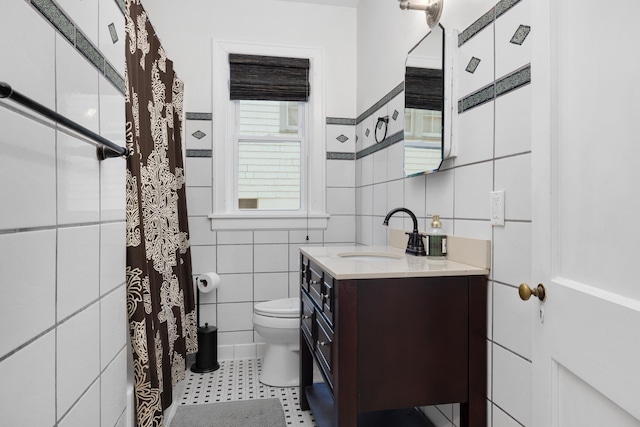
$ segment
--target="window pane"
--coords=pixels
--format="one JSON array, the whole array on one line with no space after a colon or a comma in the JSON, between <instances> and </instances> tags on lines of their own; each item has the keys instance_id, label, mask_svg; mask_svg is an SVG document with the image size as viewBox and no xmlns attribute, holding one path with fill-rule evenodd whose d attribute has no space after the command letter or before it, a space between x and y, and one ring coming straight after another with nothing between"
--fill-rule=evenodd
<instances>
[{"instance_id":1,"label":"window pane","mask_svg":"<svg viewBox=\"0 0 640 427\"><path fill-rule=\"evenodd\" d=\"M239 129L240 135L255 136L261 136L298 135L299 131L298 120L298 102L278 101L252 101L244 100L239 102Z\"/></svg>"},{"instance_id":2,"label":"window pane","mask_svg":"<svg viewBox=\"0 0 640 427\"><path fill-rule=\"evenodd\" d=\"M252 141L240 141L238 153L239 162L238 169L238 209L300 209L301 185L300 165L301 153L300 141L266 141L254 140Z\"/></svg>"}]
</instances>

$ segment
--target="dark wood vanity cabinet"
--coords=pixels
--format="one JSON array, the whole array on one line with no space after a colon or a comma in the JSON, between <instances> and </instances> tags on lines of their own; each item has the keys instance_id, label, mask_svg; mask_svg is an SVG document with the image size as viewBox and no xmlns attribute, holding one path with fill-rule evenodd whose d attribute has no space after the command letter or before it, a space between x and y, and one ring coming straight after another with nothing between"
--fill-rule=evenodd
<instances>
[{"instance_id":1,"label":"dark wood vanity cabinet","mask_svg":"<svg viewBox=\"0 0 640 427\"><path fill-rule=\"evenodd\" d=\"M302 308L301 331L301 405L303 409L312 409L318 426L344 427L389 425L393 427L427 425L415 420L417 412L413 407L460 402L461 426L486 426L487 415L486 390L486 276L461 276L336 280L303 254L301 260L301 302ZM315 359L325 383L313 384L313 363Z\"/></svg>"}]
</instances>

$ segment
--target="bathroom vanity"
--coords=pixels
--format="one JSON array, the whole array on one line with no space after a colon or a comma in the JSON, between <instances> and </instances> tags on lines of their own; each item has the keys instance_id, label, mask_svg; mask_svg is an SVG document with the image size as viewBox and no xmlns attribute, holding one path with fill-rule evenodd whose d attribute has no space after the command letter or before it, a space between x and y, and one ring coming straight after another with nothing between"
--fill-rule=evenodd
<instances>
[{"instance_id":1,"label":"bathroom vanity","mask_svg":"<svg viewBox=\"0 0 640 427\"><path fill-rule=\"evenodd\" d=\"M460 426L486 426L486 378L487 354L486 333L487 269L448 260L437 262L405 254L403 250L391 247L360 247L301 247L301 269L300 392L302 409L312 409L318 427L392 426L397 427L430 425L414 407L460 402ZM313 384L313 366L315 360L325 382Z\"/></svg>"}]
</instances>

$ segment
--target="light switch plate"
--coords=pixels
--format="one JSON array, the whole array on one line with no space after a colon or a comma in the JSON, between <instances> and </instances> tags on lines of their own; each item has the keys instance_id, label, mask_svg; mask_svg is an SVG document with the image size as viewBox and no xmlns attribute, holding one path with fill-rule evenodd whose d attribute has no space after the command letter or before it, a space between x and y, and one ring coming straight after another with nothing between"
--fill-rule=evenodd
<instances>
[{"instance_id":1,"label":"light switch plate","mask_svg":"<svg viewBox=\"0 0 640 427\"><path fill-rule=\"evenodd\" d=\"M505 226L505 214L504 191L502 190L500 191L492 191L490 194L490 220L492 225L499 226Z\"/></svg>"}]
</instances>

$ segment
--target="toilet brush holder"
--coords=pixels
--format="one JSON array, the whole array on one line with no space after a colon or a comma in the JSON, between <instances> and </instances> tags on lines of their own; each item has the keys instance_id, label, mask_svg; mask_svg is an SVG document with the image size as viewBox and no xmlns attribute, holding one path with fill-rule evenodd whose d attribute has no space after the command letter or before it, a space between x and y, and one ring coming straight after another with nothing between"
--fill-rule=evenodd
<instances>
[{"instance_id":1,"label":"toilet brush holder","mask_svg":"<svg viewBox=\"0 0 640 427\"><path fill-rule=\"evenodd\" d=\"M199 287L196 295L197 313L197 333L198 351L196 354L196 361L191 367L191 371L197 373L205 373L217 370L220 366L217 360L217 327L213 326L209 326L206 322L204 327L200 326L200 287Z\"/></svg>"},{"instance_id":2,"label":"toilet brush holder","mask_svg":"<svg viewBox=\"0 0 640 427\"><path fill-rule=\"evenodd\" d=\"M210 326L206 322L204 327L198 327L197 331L198 347L198 351L196 354L196 361L191 367L191 371L197 373L203 373L212 372L220 368L220 366L217 360L217 327Z\"/></svg>"}]
</instances>

